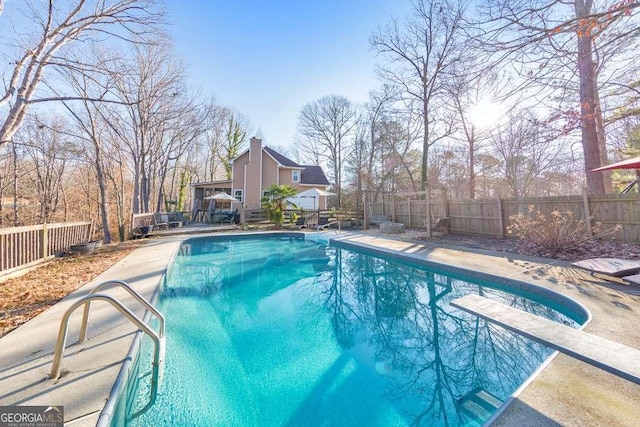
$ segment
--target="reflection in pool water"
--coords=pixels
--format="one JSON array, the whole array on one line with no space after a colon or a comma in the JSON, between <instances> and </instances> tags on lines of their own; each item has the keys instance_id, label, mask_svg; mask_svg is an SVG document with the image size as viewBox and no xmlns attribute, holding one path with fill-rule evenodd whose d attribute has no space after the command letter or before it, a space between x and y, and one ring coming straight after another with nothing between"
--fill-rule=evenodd
<instances>
[{"instance_id":1,"label":"reflection in pool water","mask_svg":"<svg viewBox=\"0 0 640 427\"><path fill-rule=\"evenodd\" d=\"M424 267L399 263L337 247L327 247L296 238L269 238L230 240L193 239L184 244L168 273L159 304L167 319L167 351L164 387L152 409L130 422L137 425L479 425L551 354L551 350L451 307L449 301L472 292L556 321L576 325L569 317L543 304L495 289L490 284L466 281L436 273ZM137 401L128 410L144 406L145 390L139 390Z\"/></svg>"}]
</instances>

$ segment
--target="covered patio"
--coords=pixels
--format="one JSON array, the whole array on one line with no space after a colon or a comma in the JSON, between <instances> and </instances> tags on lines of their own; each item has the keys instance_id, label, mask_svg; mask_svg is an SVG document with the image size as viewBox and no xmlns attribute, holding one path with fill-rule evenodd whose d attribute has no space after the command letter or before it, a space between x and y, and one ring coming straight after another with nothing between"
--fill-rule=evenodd
<instances>
[{"instance_id":1,"label":"covered patio","mask_svg":"<svg viewBox=\"0 0 640 427\"><path fill-rule=\"evenodd\" d=\"M192 188L192 213L191 217L193 222L208 222L212 213L216 210L232 210L232 201L218 200L210 198L216 194L225 193L231 196L231 180L224 181L214 181L191 184Z\"/></svg>"}]
</instances>

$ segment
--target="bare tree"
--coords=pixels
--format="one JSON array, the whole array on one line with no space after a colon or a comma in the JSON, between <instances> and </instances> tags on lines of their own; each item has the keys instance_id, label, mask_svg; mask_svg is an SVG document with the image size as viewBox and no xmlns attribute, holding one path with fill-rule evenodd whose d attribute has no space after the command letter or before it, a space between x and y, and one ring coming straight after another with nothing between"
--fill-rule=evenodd
<instances>
[{"instance_id":1,"label":"bare tree","mask_svg":"<svg viewBox=\"0 0 640 427\"><path fill-rule=\"evenodd\" d=\"M443 84L451 66L459 60L461 52L460 47L463 40L463 15L467 2L420 0L415 0L413 4L413 15L402 25L395 19L386 28L378 30L370 39L372 47L387 60L387 64L379 68L379 74L385 80L402 88L408 100L420 103L419 113L422 119L422 158L421 189L426 188L429 147L444 136L451 133L450 121L443 131L437 132L438 119L438 110L443 107L436 104L437 99L443 95Z\"/></svg>"},{"instance_id":2,"label":"bare tree","mask_svg":"<svg viewBox=\"0 0 640 427\"><path fill-rule=\"evenodd\" d=\"M204 151L201 152L200 159L194 158L197 163L204 163L201 168L196 168L196 173L201 172L203 181L213 181L221 178L222 173L219 158L222 154L223 147L226 139L225 135L227 127L227 121L230 110L216 104L214 100L210 100L204 107L204 118L206 130L204 135L202 144L199 148Z\"/></svg>"},{"instance_id":3,"label":"bare tree","mask_svg":"<svg viewBox=\"0 0 640 427\"><path fill-rule=\"evenodd\" d=\"M158 39L154 43L136 47L136 57L131 61L123 60L118 68L111 71L115 83L113 91L120 100L122 104L113 104L100 110L118 140L118 145L128 153L130 166L133 174L133 184L132 213L149 212L151 200L155 191L159 191L154 180L160 173L161 159L163 155L163 145L166 141L166 123L170 117L176 118L176 102L180 97L183 75L182 68L172 60L170 46L166 40Z\"/></svg>"},{"instance_id":4,"label":"bare tree","mask_svg":"<svg viewBox=\"0 0 640 427\"><path fill-rule=\"evenodd\" d=\"M205 131L205 123L202 119L203 112L195 99L190 96L186 89L180 90L181 95L176 97L170 105L172 111L166 113L156 127L155 139L163 142L156 151L158 169L155 175L158 180L157 185L157 198L156 211L161 211L163 201L167 202L166 195L175 195L173 190L179 166L179 161L183 156ZM171 171L172 175L169 184L170 190L166 192L166 181ZM172 196L172 201L177 202Z\"/></svg>"},{"instance_id":5,"label":"bare tree","mask_svg":"<svg viewBox=\"0 0 640 427\"><path fill-rule=\"evenodd\" d=\"M347 172L351 173L355 182L355 207L360 206L364 189L373 190L376 186L374 175L375 169L385 154L385 150L382 146L385 139L383 122L395 98L394 90L386 84L380 90L369 92L369 100L364 106L360 116L356 121L355 134L353 148L347 156Z\"/></svg>"},{"instance_id":6,"label":"bare tree","mask_svg":"<svg viewBox=\"0 0 640 427\"><path fill-rule=\"evenodd\" d=\"M477 123L473 113L478 113L478 109L483 107L483 102L497 98L499 81L496 73L491 70L487 70L483 72L469 72L480 68L478 62L473 58L468 58L455 67L457 71L451 74L445 87L449 96L448 101L451 105L451 110L455 112L458 123L458 132L451 137L455 140L459 141L467 151L467 167L466 174L468 181L467 186L468 190L467 197L473 200L476 196L476 177L477 173L476 162L476 157L486 144L491 124L487 123L481 124Z\"/></svg>"},{"instance_id":7,"label":"bare tree","mask_svg":"<svg viewBox=\"0 0 640 427\"><path fill-rule=\"evenodd\" d=\"M23 147L33 166L33 172L29 177L31 183L29 187L33 189L39 203L38 221L42 223L50 222L58 207L63 189L63 177L70 155L71 145L60 130L69 125L60 118L40 118L32 117L23 131L17 137L18 141Z\"/></svg>"},{"instance_id":8,"label":"bare tree","mask_svg":"<svg viewBox=\"0 0 640 427\"><path fill-rule=\"evenodd\" d=\"M0 145L10 141L24 120L30 106L36 103L49 101L60 100L58 96L37 96L37 92L48 68L61 68L85 71L90 65L69 60L67 54L75 47L80 47L84 43L101 40L105 36L122 40L139 40L152 25L158 22L160 15L154 13L154 0L47 0L47 7L42 7L41 1L27 0L15 4L21 4L23 10L14 13L25 13L26 20L21 21L33 24L29 36L23 38L16 34L18 47L10 58L12 66L3 77L4 88L0 95L0 105L7 106L7 113L0 125Z\"/></svg>"},{"instance_id":9,"label":"bare tree","mask_svg":"<svg viewBox=\"0 0 640 427\"><path fill-rule=\"evenodd\" d=\"M304 137L304 146L308 151L315 152L317 157L327 160L332 170L332 176L337 197L337 206L341 207L342 171L345 151L348 147L350 136L356 124L356 112L349 100L341 96L329 95L307 104L301 109L298 119L298 133Z\"/></svg>"},{"instance_id":10,"label":"bare tree","mask_svg":"<svg viewBox=\"0 0 640 427\"><path fill-rule=\"evenodd\" d=\"M227 180L232 180L232 167L231 162L240 152L247 142L246 139L249 127L248 121L238 113L227 109L223 114L226 122L226 127L223 144L218 153L218 158L222 163L225 170Z\"/></svg>"},{"instance_id":11,"label":"bare tree","mask_svg":"<svg viewBox=\"0 0 640 427\"><path fill-rule=\"evenodd\" d=\"M613 50L620 42L636 36L640 30L636 24L618 33L615 29L633 17L637 3L624 1L611 4L602 4L598 9L592 0L574 0L566 2L551 0L492 0L482 9L487 20L481 24L485 32L482 42L485 48L496 53L498 60L506 60L513 66L522 82L521 88L539 84L547 89L561 91L559 98L577 99L572 94L562 93L567 87L579 95L579 111L575 114L581 133L585 172L600 166L606 161L606 146L604 138L604 123L597 75L602 69L603 62L598 63L598 59L604 59L607 48ZM587 189L592 194L604 193L610 186L604 173L586 173ZM568 84L577 80L578 87ZM612 39L611 33L617 33Z\"/></svg>"},{"instance_id":12,"label":"bare tree","mask_svg":"<svg viewBox=\"0 0 640 427\"><path fill-rule=\"evenodd\" d=\"M497 157L501 160L505 178L512 197L519 199L529 195L535 184L545 173L553 171L562 164L562 154L565 150L561 144L553 144L546 140L543 130L543 125L530 111L511 111L507 122L492 134L492 141Z\"/></svg>"},{"instance_id":13,"label":"bare tree","mask_svg":"<svg viewBox=\"0 0 640 427\"><path fill-rule=\"evenodd\" d=\"M59 74L66 82L77 98L77 101L63 100L61 102L75 123L74 130L70 129L66 132L79 142L78 154L84 161L93 166L95 172L100 202L99 207L103 239L106 244L111 243L111 235L109 219L109 200L107 188L106 169L104 154L106 142L104 140L104 136L108 129L99 110L99 106L95 100L102 94L108 93L113 85L106 70L110 59L104 54L95 54L95 63L101 65L104 71L99 73L84 72L80 73L65 68L59 69Z\"/></svg>"}]
</instances>

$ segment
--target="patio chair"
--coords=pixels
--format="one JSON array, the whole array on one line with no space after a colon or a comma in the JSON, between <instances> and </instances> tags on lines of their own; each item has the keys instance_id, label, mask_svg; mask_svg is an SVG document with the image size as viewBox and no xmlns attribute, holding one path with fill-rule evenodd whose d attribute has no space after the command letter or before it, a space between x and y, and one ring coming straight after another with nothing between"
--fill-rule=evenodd
<instances>
[{"instance_id":1,"label":"patio chair","mask_svg":"<svg viewBox=\"0 0 640 427\"><path fill-rule=\"evenodd\" d=\"M169 227L169 220L168 215L164 214L159 213L161 212L157 212L153 214L153 224L154 228L161 228L168 229Z\"/></svg>"}]
</instances>

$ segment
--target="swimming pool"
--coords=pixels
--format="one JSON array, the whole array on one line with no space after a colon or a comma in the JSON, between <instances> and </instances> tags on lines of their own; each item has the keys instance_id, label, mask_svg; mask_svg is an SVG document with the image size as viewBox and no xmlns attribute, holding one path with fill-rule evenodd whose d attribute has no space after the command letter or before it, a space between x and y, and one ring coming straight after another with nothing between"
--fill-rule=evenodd
<instances>
[{"instance_id":1,"label":"swimming pool","mask_svg":"<svg viewBox=\"0 0 640 427\"><path fill-rule=\"evenodd\" d=\"M167 353L163 389L151 409L131 421L130 425L471 425L480 424L531 375L551 353L549 349L448 306L449 301L472 292L575 327L583 318L562 304L545 306L534 292L525 297L505 292L506 285L446 275L429 267L306 240L298 235L278 235L269 237L199 238L185 241L168 272L158 303L167 320ZM128 398L126 413L131 414L146 404L148 380L141 371L138 391ZM149 353L143 344L142 357Z\"/></svg>"}]
</instances>

